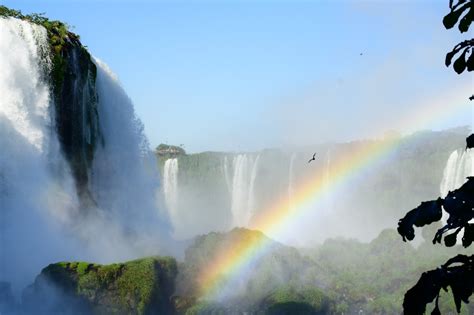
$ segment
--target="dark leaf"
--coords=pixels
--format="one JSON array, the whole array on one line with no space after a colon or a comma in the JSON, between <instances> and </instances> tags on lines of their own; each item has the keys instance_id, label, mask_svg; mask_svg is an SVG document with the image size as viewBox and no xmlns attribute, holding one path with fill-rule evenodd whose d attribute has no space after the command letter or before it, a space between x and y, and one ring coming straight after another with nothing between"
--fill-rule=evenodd
<instances>
[{"instance_id":1,"label":"dark leaf","mask_svg":"<svg viewBox=\"0 0 474 315\"><path fill-rule=\"evenodd\" d=\"M445 246L449 247L453 247L456 243L458 234L461 229L458 229L457 231L449 235L445 236L444 240L445 244Z\"/></svg>"},{"instance_id":2,"label":"dark leaf","mask_svg":"<svg viewBox=\"0 0 474 315\"><path fill-rule=\"evenodd\" d=\"M467 64L467 70L470 71L474 71L474 51L472 45L470 48L470 56L468 57Z\"/></svg>"},{"instance_id":3,"label":"dark leaf","mask_svg":"<svg viewBox=\"0 0 474 315\"><path fill-rule=\"evenodd\" d=\"M458 21L463 12L470 7L470 3L466 3L460 7L454 10L453 10L449 13L443 18L443 24L447 30L453 27Z\"/></svg>"},{"instance_id":4,"label":"dark leaf","mask_svg":"<svg viewBox=\"0 0 474 315\"><path fill-rule=\"evenodd\" d=\"M440 197L436 200L426 202L422 202L418 207L408 212L405 217L399 220L398 226L397 230L402 237L404 241L409 240L413 240L415 235L413 226L421 227L425 225L430 224L441 219L442 215L442 200Z\"/></svg>"},{"instance_id":5,"label":"dark leaf","mask_svg":"<svg viewBox=\"0 0 474 315\"><path fill-rule=\"evenodd\" d=\"M442 237L442 232L438 231L435 236L432 242L434 243L432 244L441 243Z\"/></svg>"},{"instance_id":6,"label":"dark leaf","mask_svg":"<svg viewBox=\"0 0 474 315\"><path fill-rule=\"evenodd\" d=\"M426 304L431 303L438 295L441 288L443 282L444 272L441 268L435 270L424 272L418 281L415 286L408 290L405 295L403 304L404 314L415 315L424 314L426 309Z\"/></svg>"},{"instance_id":7,"label":"dark leaf","mask_svg":"<svg viewBox=\"0 0 474 315\"><path fill-rule=\"evenodd\" d=\"M457 52L457 50L453 49L454 50L446 54L445 63L445 64L448 68L451 64L452 59Z\"/></svg>"},{"instance_id":8,"label":"dark leaf","mask_svg":"<svg viewBox=\"0 0 474 315\"><path fill-rule=\"evenodd\" d=\"M461 310L461 302L469 303L469 297L472 293L472 285L473 285L471 281L473 280L472 276L473 275L469 276L469 270L461 267L453 267L451 273L449 277L450 286L452 290L453 295L456 307L458 314ZM472 269L471 272L472 275Z\"/></svg>"},{"instance_id":9,"label":"dark leaf","mask_svg":"<svg viewBox=\"0 0 474 315\"><path fill-rule=\"evenodd\" d=\"M474 134L472 134L466 138L466 149L473 148L474 146Z\"/></svg>"},{"instance_id":10,"label":"dark leaf","mask_svg":"<svg viewBox=\"0 0 474 315\"><path fill-rule=\"evenodd\" d=\"M474 45L474 39L470 39L472 40L467 40L460 43L455 46L454 47L451 52L447 53L445 60L445 65L449 67L452 61L452 60L456 54L460 51L465 48L469 48L469 51Z\"/></svg>"},{"instance_id":11,"label":"dark leaf","mask_svg":"<svg viewBox=\"0 0 474 315\"><path fill-rule=\"evenodd\" d=\"M456 60L453 64L453 67L456 72L456 73L460 74L466 69L466 65L465 58L468 48L466 48L463 52Z\"/></svg>"},{"instance_id":12,"label":"dark leaf","mask_svg":"<svg viewBox=\"0 0 474 315\"><path fill-rule=\"evenodd\" d=\"M471 245L474 240L474 224L468 224L464 229L464 234L462 239L462 243L464 247L467 247Z\"/></svg>"},{"instance_id":13,"label":"dark leaf","mask_svg":"<svg viewBox=\"0 0 474 315\"><path fill-rule=\"evenodd\" d=\"M462 18L461 19L459 23L458 28L459 29L461 33L467 32L469 28L469 27L473 20L474 14L472 7L468 10L470 11Z\"/></svg>"},{"instance_id":14,"label":"dark leaf","mask_svg":"<svg viewBox=\"0 0 474 315\"><path fill-rule=\"evenodd\" d=\"M431 313L431 315L441 315L438 305L437 304Z\"/></svg>"},{"instance_id":15,"label":"dark leaf","mask_svg":"<svg viewBox=\"0 0 474 315\"><path fill-rule=\"evenodd\" d=\"M447 196L443 199L443 207L445 211L450 215L447 221L446 230L455 229L459 227L465 226L473 217L474 211L472 210L474 207L474 177L468 177L466 182L459 188L453 191L449 192Z\"/></svg>"},{"instance_id":16,"label":"dark leaf","mask_svg":"<svg viewBox=\"0 0 474 315\"><path fill-rule=\"evenodd\" d=\"M474 280L474 256L457 255L446 262L441 268L423 273L415 286L408 290L405 295L403 304L404 314L416 315L420 314L424 314L427 304L432 302L436 297L435 307L431 314L439 315L440 313L438 306L439 293L442 287L446 291L449 286L452 292L458 314L461 310L462 302L468 303L469 299L473 292Z\"/></svg>"}]
</instances>

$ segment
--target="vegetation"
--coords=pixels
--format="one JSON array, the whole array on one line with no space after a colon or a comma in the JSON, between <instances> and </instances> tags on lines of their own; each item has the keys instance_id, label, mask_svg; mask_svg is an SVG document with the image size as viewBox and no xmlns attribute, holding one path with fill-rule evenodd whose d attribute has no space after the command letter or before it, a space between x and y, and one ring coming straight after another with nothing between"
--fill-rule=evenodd
<instances>
[{"instance_id":1,"label":"vegetation","mask_svg":"<svg viewBox=\"0 0 474 315\"><path fill-rule=\"evenodd\" d=\"M38 300L42 300L45 286L52 286L64 294L59 301L74 301L69 305L59 304L48 305L46 312L50 312L54 310L60 310L68 313L85 309L92 314L153 314L159 311L167 314L174 309L169 300L174 290L174 279L177 272L177 268L175 260L169 257L150 257L124 263L105 265L101 265L84 262L64 262L52 264L43 269L40 275L28 290L26 296L27 305L34 305Z\"/></svg>"},{"instance_id":2,"label":"vegetation","mask_svg":"<svg viewBox=\"0 0 474 315\"><path fill-rule=\"evenodd\" d=\"M282 287L277 289L270 295L264 299L263 304L266 305L265 310L265 314L272 315L285 315L298 314L303 315L308 314L326 314L329 312L330 302L327 296L320 289L310 286L297 288L291 287Z\"/></svg>"},{"instance_id":3,"label":"vegetation","mask_svg":"<svg viewBox=\"0 0 474 315\"><path fill-rule=\"evenodd\" d=\"M211 233L196 238L195 242L186 250L184 263L180 267L177 283L177 295L181 297L192 297L198 302L182 312L188 314L208 314L221 309L225 309L227 313L232 312L240 313L247 312L265 311L271 306L279 303L288 302L291 297L299 297L294 302L308 303L313 308L319 310L323 308L322 304L327 302L327 298L320 290L311 291L305 280L311 281L315 279L306 276L315 269L319 270L308 257L304 257L294 248L282 245L269 239L260 232L237 228L227 233ZM203 284L198 281L201 272L209 268L216 256L224 252L231 252L238 249L239 244L249 244L247 243L265 242L268 246L264 256L250 263L249 272L242 275L232 287L231 292L225 296L224 301L218 302L199 299ZM223 281L220 288L224 289L227 282Z\"/></svg>"},{"instance_id":4,"label":"vegetation","mask_svg":"<svg viewBox=\"0 0 474 315\"><path fill-rule=\"evenodd\" d=\"M464 251L459 247L446 248L439 250L432 247L429 241L424 241L416 248L406 243L400 242L397 232L391 229L382 231L379 236L369 243L365 243L355 240L338 238L326 240L323 244L314 248L298 250L272 241L259 232L243 229L235 229L228 233L211 233L199 237L187 250L184 263L180 264L177 280L176 305L179 314L239 314L245 312L260 314L401 314L404 292L414 284L413 280L420 271L439 265L455 253ZM243 275L240 284L232 287L232 295L221 301L202 300L199 295L199 285L197 281L200 271L209 266L216 253L242 241L266 239L270 249L251 266L249 274ZM448 313L456 307L449 295L440 295L439 303L441 311ZM429 235L432 229L426 227L422 234ZM468 314L468 310L464 309L462 314Z\"/></svg>"},{"instance_id":5,"label":"vegetation","mask_svg":"<svg viewBox=\"0 0 474 315\"><path fill-rule=\"evenodd\" d=\"M451 29L457 24L460 32L463 33L468 31L471 24L474 19L474 3L470 0L450 0L449 2L450 12L443 18L443 23L446 29ZM474 70L474 38L466 40L456 45L446 56L445 64L449 67L453 59L457 56L456 60L452 64L456 73L460 74L466 70L469 72Z\"/></svg>"},{"instance_id":6,"label":"vegetation","mask_svg":"<svg viewBox=\"0 0 474 315\"><path fill-rule=\"evenodd\" d=\"M471 131L466 127L435 132L431 131L423 131L401 138L389 158L382 160L363 173L356 190L349 185L341 188L342 193L331 201L331 211L351 219L332 223L354 232L353 236L361 236L370 239L377 235L381 226L390 226L403 215L403 209L413 208L421 199L428 199L438 195L440 183L443 177L443 170L450 155L453 151L465 146L464 138ZM233 161L237 154L233 152L205 152L177 156L178 164L178 184L179 198L174 210L181 220L179 229L182 237L206 232L227 229L232 221L231 207L234 170ZM257 152L247 153L248 160L254 160L259 156L254 188L255 209L267 209L272 206L276 198L288 196L289 168L293 153L280 150L264 150ZM308 148L299 148L294 157L292 177L295 183L302 183L308 178L316 178L324 174L331 175L329 166L337 164L337 159L349 155L352 147L365 144L354 141L346 143L335 143ZM313 154L308 150L317 151L321 157L313 162L310 168L306 167L307 157ZM162 175L166 156L158 156L158 164ZM317 238L329 237L316 228L314 234ZM354 224L365 227L358 230L353 228ZM368 227L366 222L368 218L374 223ZM225 159L227 159L227 179L225 173ZM253 164L249 162L248 171ZM384 211L379 211L382 204ZM210 215L214 220L209 220Z\"/></svg>"},{"instance_id":7,"label":"vegetation","mask_svg":"<svg viewBox=\"0 0 474 315\"><path fill-rule=\"evenodd\" d=\"M404 241L414 239L415 235L414 226L421 227L442 220L444 210L448 216L445 225L438 229L433 238L433 244L444 242L445 246L452 247L456 244L461 231L463 231L462 243L463 247L469 247L474 240L474 224L470 223L474 216L474 177L468 177L467 182L459 188L449 192L446 197L424 202L414 209L410 211L399 221L398 230ZM460 254L450 259L439 268L424 273L415 285L406 292L403 303L404 314L425 314L426 305L434 301L433 315L440 314L440 292L443 288L446 292L450 288L453 296L457 313L461 312L462 302L469 303L469 298L474 291L474 255L469 256ZM458 28L461 33L467 32L474 19L474 2L470 0L449 0L450 11L443 19L444 26L449 29L458 24ZM462 42L455 46L453 50L446 55L445 66L450 66L453 59L457 55L452 68L459 74L465 71L474 71L474 38ZM466 140L466 149L471 148L474 135L470 135ZM473 100L474 96L469 97Z\"/></svg>"}]
</instances>

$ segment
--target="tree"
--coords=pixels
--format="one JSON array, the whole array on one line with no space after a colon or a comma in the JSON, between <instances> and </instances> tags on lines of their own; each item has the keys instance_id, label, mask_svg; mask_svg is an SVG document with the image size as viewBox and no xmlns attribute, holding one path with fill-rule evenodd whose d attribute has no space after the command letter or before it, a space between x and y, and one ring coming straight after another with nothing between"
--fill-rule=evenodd
<instances>
[{"instance_id":1,"label":"tree","mask_svg":"<svg viewBox=\"0 0 474 315\"><path fill-rule=\"evenodd\" d=\"M414 226L421 227L441 220L443 211L449 215L445 225L438 229L432 243L440 243L444 240L445 246L450 247L455 245L459 235L463 231L462 242L463 247L470 247L474 240L474 224L468 222L474 218L474 177L469 177L466 183L459 188L449 192L445 198L439 198L435 200L423 202L416 208L408 212L398 223L398 231L404 241L414 239L415 235ZM435 307L432 311L432 315L440 314L438 301L441 289L447 290L451 288L457 312L461 311L462 302L469 303L469 298L474 292L474 256L457 255L435 270L424 272L414 287L406 292L403 304L404 313L412 315L424 314L427 304L435 301ZM467 32L474 19L474 3L470 0L459 0L455 3L451 0L449 1L450 12L443 18L443 24L448 29L452 29L457 23L460 33ZM474 38L459 43L446 56L445 64L448 68L452 64L454 69L459 75L465 71L474 71ZM474 147L474 136L472 133L466 140L466 149ZM474 100L474 95L468 99Z\"/></svg>"},{"instance_id":2,"label":"tree","mask_svg":"<svg viewBox=\"0 0 474 315\"><path fill-rule=\"evenodd\" d=\"M443 22L444 26L448 29L453 28L458 22L458 28L461 33L467 32L474 18L474 3L470 0L458 0L455 5L452 0L450 0L449 6L451 11L444 17ZM459 74L465 71L474 71L474 38L472 39L466 40L456 45L446 56L445 64L449 67L454 57L457 56L457 57L453 64L453 69Z\"/></svg>"}]
</instances>

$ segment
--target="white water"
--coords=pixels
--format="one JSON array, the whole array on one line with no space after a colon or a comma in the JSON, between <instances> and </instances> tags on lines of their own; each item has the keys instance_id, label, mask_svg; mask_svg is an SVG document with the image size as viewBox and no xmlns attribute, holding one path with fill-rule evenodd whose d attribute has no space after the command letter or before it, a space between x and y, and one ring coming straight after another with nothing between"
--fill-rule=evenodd
<instances>
[{"instance_id":1,"label":"white water","mask_svg":"<svg viewBox=\"0 0 474 315\"><path fill-rule=\"evenodd\" d=\"M459 150L453 151L449 157L446 165L444 170L443 177L442 181L440 185L440 189L441 197L445 197L448 193L448 192L456 189L463 185L467 181L467 177L474 175L474 150L470 149L466 150L460 149Z\"/></svg>"},{"instance_id":2,"label":"white water","mask_svg":"<svg viewBox=\"0 0 474 315\"><path fill-rule=\"evenodd\" d=\"M295 190L294 187L295 178L294 173L294 162L296 158L296 153L293 153L290 158L289 168L288 185L288 200L290 212L293 208L293 198Z\"/></svg>"},{"instance_id":3,"label":"white water","mask_svg":"<svg viewBox=\"0 0 474 315\"><path fill-rule=\"evenodd\" d=\"M260 159L260 155L258 155L256 159L253 161L252 166L250 181L249 190L248 211L248 217L247 226L254 214L255 215L257 204L256 205L255 186L256 180L258 172L259 163Z\"/></svg>"},{"instance_id":4,"label":"white water","mask_svg":"<svg viewBox=\"0 0 474 315\"><path fill-rule=\"evenodd\" d=\"M165 161L163 175L163 190L166 204L171 221L175 227L179 222L179 218L177 213L178 199L178 158L172 158Z\"/></svg>"},{"instance_id":5,"label":"white water","mask_svg":"<svg viewBox=\"0 0 474 315\"><path fill-rule=\"evenodd\" d=\"M81 209L69 167L62 155L54 123L53 104L49 85L45 78L49 65L47 36L44 28L14 19L0 18L0 231L0 281L10 281L17 293L33 280L43 267L54 262L68 260L86 260L98 262L110 262L159 253L158 241L166 230L158 215L157 204L153 197L159 185L155 158L147 155L149 151L142 125L135 115L132 103L114 76L103 63L97 61L97 89L99 96L98 110L104 146L99 146L94 157L90 180L91 193L98 206L91 209Z\"/></svg>"},{"instance_id":6,"label":"white water","mask_svg":"<svg viewBox=\"0 0 474 315\"><path fill-rule=\"evenodd\" d=\"M253 159L251 155L244 154L240 154L234 157L233 166L233 172L232 187L231 202L232 226L236 226L243 227L248 226L255 206L255 195L254 197L255 181L257 176L259 157Z\"/></svg>"},{"instance_id":7,"label":"white water","mask_svg":"<svg viewBox=\"0 0 474 315\"><path fill-rule=\"evenodd\" d=\"M39 272L41 268L52 262L76 257L82 253L66 232L62 234L59 226L70 213L76 211L78 203L72 179L59 152L59 144L52 125L51 107L52 103L48 86L43 77L50 63L46 56L47 42L46 31L42 28L20 20L0 18L0 192L0 280L12 282L16 293L33 280L33 276Z\"/></svg>"},{"instance_id":8,"label":"white water","mask_svg":"<svg viewBox=\"0 0 474 315\"><path fill-rule=\"evenodd\" d=\"M330 169L331 171L331 149L328 149L326 156L325 170L324 179L324 186L327 187L329 186L329 182L331 178ZM325 198L325 200L322 212L327 215L331 213L334 207L334 194L328 193Z\"/></svg>"},{"instance_id":9,"label":"white water","mask_svg":"<svg viewBox=\"0 0 474 315\"><path fill-rule=\"evenodd\" d=\"M230 178L231 178L229 167L229 162L227 156L225 156L223 162L223 171L225 178L226 183L229 193L232 193L232 182Z\"/></svg>"}]
</instances>

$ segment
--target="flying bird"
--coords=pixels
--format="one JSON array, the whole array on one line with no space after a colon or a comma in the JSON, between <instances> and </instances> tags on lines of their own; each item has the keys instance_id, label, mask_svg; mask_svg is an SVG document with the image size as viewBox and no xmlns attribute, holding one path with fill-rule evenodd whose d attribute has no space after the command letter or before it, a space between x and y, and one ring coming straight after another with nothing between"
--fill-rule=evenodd
<instances>
[{"instance_id":1,"label":"flying bird","mask_svg":"<svg viewBox=\"0 0 474 315\"><path fill-rule=\"evenodd\" d=\"M312 159L311 159L307 162L309 163L315 160L316 153L314 153Z\"/></svg>"},{"instance_id":2,"label":"flying bird","mask_svg":"<svg viewBox=\"0 0 474 315\"><path fill-rule=\"evenodd\" d=\"M364 54L361 52L360 55L361 56Z\"/></svg>"}]
</instances>

